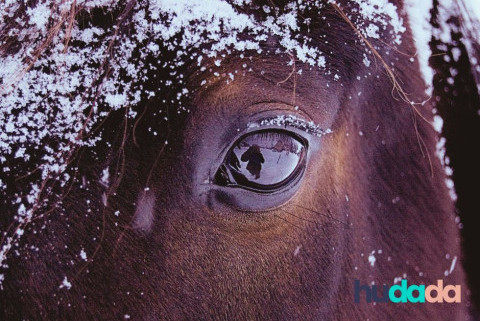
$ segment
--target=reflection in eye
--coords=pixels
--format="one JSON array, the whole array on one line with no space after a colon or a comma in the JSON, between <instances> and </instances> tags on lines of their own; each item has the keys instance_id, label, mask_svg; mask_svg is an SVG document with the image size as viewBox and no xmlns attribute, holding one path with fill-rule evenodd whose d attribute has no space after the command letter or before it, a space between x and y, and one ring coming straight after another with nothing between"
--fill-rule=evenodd
<instances>
[{"instance_id":1,"label":"reflection in eye","mask_svg":"<svg viewBox=\"0 0 480 321\"><path fill-rule=\"evenodd\" d=\"M261 131L250 134L238 140L228 153L223 163L217 172L215 178L215 183L224 186L237 186L262 192L272 191L285 186L298 176L303 168L306 152L306 148L305 144L294 136L285 131Z\"/></svg>"}]
</instances>

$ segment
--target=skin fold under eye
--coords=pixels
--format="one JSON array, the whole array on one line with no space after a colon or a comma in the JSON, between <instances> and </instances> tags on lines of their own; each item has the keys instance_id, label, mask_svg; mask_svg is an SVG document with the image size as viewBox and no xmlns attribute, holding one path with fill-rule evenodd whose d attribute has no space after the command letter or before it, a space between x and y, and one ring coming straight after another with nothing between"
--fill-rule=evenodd
<instances>
[{"instance_id":1,"label":"skin fold under eye","mask_svg":"<svg viewBox=\"0 0 480 321\"><path fill-rule=\"evenodd\" d=\"M300 175L304 166L307 146L303 140L286 131L265 130L252 133L237 140L226 156L224 161L217 172L215 178L215 184L223 186L240 187L262 193L274 192L286 186Z\"/></svg>"}]
</instances>

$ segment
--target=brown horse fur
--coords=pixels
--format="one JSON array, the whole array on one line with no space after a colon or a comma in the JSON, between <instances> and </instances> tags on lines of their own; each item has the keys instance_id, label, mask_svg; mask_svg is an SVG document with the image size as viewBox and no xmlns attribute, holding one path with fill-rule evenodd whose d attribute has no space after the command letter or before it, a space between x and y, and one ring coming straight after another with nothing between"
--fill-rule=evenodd
<instances>
[{"instance_id":1,"label":"brown horse fur","mask_svg":"<svg viewBox=\"0 0 480 321\"><path fill-rule=\"evenodd\" d=\"M37 219L26 230L18 256L11 252L0 297L0 319L5 320L167 320L466 320L469 300L465 274L460 264L446 277L451 261L445 256L461 258L459 231L455 222L454 204L444 183L445 173L435 154L436 134L424 119L431 120L431 101L418 108L421 116L392 89L392 81L379 60L371 57L376 67L367 70L362 62L365 45L348 22L331 6L323 13L327 20L315 19L311 25L321 31L331 25L327 40L318 44L343 80L337 83L317 69L298 62L287 64L293 58L286 54L274 54L278 41L272 37L261 54L253 53L244 58L232 53L218 67L211 61L206 71L200 71L194 63L184 67L185 83L191 94L187 102L191 113L177 115L174 106L163 103L171 98L168 93L140 103L135 121L126 121L123 111L112 112L102 126L104 140L95 147L81 149L75 156L70 169L75 181L52 212ZM219 154L236 140L238 130L261 115L296 114L334 132L311 141L312 148L301 185L295 195L284 205L263 211L247 211L228 205L228 195L219 192L203 179L215 172ZM394 278L406 276L410 284L436 284L437 280L462 285L462 304L430 304L354 303L354 279L366 284L393 284ZM394 61L395 77L408 97L424 97L424 84L416 64L408 61L416 53L408 30L397 53L379 42L374 44L388 66ZM98 183L102 170L108 167L114 180L108 188ZM240 68L245 62L252 71L235 73L235 80L227 84L223 76ZM72 284L72 288L59 287L65 276ZM79 257L80 249L89 254L86 262ZM149 85L160 85L161 72ZM372 265L367 258L374 250L376 260ZM148 128L155 128L159 135L152 137ZM205 79L208 86L199 85Z\"/></svg>"}]
</instances>

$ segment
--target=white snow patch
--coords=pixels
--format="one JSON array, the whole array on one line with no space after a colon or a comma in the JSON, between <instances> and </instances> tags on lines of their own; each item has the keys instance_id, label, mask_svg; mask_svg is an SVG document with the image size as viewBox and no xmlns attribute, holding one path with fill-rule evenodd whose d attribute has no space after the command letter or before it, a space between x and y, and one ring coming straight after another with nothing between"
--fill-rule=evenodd
<instances>
[{"instance_id":1,"label":"white snow patch","mask_svg":"<svg viewBox=\"0 0 480 321\"><path fill-rule=\"evenodd\" d=\"M33 25L44 34L47 30L47 26L49 18L51 14L51 11L48 5L48 2L42 3L41 2L34 8L27 8L27 13L30 17L29 22L32 26Z\"/></svg>"},{"instance_id":2,"label":"white snow patch","mask_svg":"<svg viewBox=\"0 0 480 321\"><path fill-rule=\"evenodd\" d=\"M433 0L424 0L420 1L416 0L404 0L404 7L408 16L410 28L412 32L417 51L419 65L426 87L425 91L428 96L431 96L433 92L433 78L434 72L429 63L429 59L432 53L429 44L432 37L432 27L430 23L431 16L430 11L433 7Z\"/></svg>"},{"instance_id":3,"label":"white snow patch","mask_svg":"<svg viewBox=\"0 0 480 321\"><path fill-rule=\"evenodd\" d=\"M394 37L393 42L397 44L401 44L401 35L406 29L403 25L403 20L399 17L396 6L387 0L352 0L359 5L359 11L362 17L368 22L367 26L362 28L361 23L356 23L361 25L359 29L364 36L374 38L379 38L380 36L379 31L381 27L384 31L388 28L392 28Z\"/></svg>"},{"instance_id":4,"label":"white snow patch","mask_svg":"<svg viewBox=\"0 0 480 321\"><path fill-rule=\"evenodd\" d=\"M457 196L453 180L450 178L453 173L453 169L449 166L450 160L446 154L446 147L445 149L446 140L444 137L440 137L436 144L436 155L445 171L446 176L445 183L449 191L449 195L452 200L455 201L457 200L458 196ZM442 123L443 125L443 120Z\"/></svg>"}]
</instances>

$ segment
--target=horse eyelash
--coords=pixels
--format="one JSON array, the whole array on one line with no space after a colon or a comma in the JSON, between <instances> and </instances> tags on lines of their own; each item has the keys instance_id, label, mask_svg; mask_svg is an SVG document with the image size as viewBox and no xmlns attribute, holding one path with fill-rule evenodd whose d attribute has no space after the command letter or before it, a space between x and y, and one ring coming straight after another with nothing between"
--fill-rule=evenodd
<instances>
[{"instance_id":1,"label":"horse eyelash","mask_svg":"<svg viewBox=\"0 0 480 321\"><path fill-rule=\"evenodd\" d=\"M294 115L280 115L273 117L269 117L263 118L255 122L252 122L247 125L248 128L253 128L269 126L276 126L284 128L291 127L301 130L309 134L319 137L332 133L332 129L323 129L320 125L316 124L312 121L307 121L298 117Z\"/></svg>"}]
</instances>

